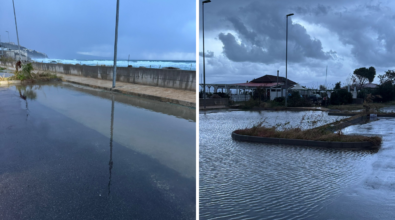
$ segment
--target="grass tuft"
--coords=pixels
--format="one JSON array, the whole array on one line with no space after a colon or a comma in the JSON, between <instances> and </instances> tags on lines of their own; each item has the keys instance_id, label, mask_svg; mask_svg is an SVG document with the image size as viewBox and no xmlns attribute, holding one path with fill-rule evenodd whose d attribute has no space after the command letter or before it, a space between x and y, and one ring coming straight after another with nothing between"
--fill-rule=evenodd
<instances>
[{"instance_id":1,"label":"grass tuft","mask_svg":"<svg viewBox=\"0 0 395 220\"><path fill-rule=\"evenodd\" d=\"M274 126L264 126L265 120L254 125L250 128L241 129L233 131L237 134L251 136L276 138L293 139L310 140L317 141L340 142L370 142L377 146L381 144L382 138L378 136L374 136L350 135L345 135L340 131L335 133L331 132L327 125L319 126L321 127L311 128L321 121L320 119L313 119L308 121L310 129L303 129L302 121L306 119L304 115L301 121L298 126L294 127L287 126L285 125L289 125L289 121L283 124L277 124ZM347 122L348 119L344 119L330 124L338 124L343 122L341 121Z\"/></svg>"}]
</instances>

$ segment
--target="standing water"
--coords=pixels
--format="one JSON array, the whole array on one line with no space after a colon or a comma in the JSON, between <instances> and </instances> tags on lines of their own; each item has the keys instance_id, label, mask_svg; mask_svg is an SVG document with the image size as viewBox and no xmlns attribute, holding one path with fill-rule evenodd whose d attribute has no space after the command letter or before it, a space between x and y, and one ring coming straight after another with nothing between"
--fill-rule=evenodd
<instances>
[{"instance_id":1,"label":"standing water","mask_svg":"<svg viewBox=\"0 0 395 220\"><path fill-rule=\"evenodd\" d=\"M26 86L0 87L0 219L195 219L195 140L195 109L186 107L72 85L67 83L54 83Z\"/></svg>"},{"instance_id":2,"label":"standing water","mask_svg":"<svg viewBox=\"0 0 395 220\"><path fill-rule=\"evenodd\" d=\"M307 125L311 119L321 118L321 122L314 124L318 126L322 123L328 123L345 117L329 116L325 113L317 112L276 112L220 111L200 114L200 150L200 219L381 219L395 219L395 153L393 137L395 131L393 127L394 120L382 118L370 123L348 127L343 132L347 134L366 134L383 136L382 148L377 153L366 151L347 151L324 149L317 149L294 146L251 143L233 141L230 134L233 130L250 127L260 121L265 120L267 125L272 126L289 122L288 126L298 126L304 117Z\"/></svg>"}]
</instances>

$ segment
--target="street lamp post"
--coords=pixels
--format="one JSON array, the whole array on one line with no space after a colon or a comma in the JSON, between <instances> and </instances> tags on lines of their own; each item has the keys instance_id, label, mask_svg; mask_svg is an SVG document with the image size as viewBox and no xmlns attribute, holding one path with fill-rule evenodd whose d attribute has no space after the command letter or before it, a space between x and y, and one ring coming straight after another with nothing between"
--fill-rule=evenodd
<instances>
[{"instance_id":1,"label":"street lamp post","mask_svg":"<svg viewBox=\"0 0 395 220\"><path fill-rule=\"evenodd\" d=\"M118 33L118 29L119 13L119 0L117 0L116 17L116 22L115 35L114 52L114 61L113 78L113 83L112 88L115 88L116 76L116 70L117 54L117 47Z\"/></svg>"},{"instance_id":2,"label":"street lamp post","mask_svg":"<svg viewBox=\"0 0 395 220\"><path fill-rule=\"evenodd\" d=\"M205 98L206 95L205 90L206 86L205 81L205 57L204 40L204 5L205 3L209 3L212 1L208 0L206 0L202 2L202 22L203 38L203 79L204 83L203 81L204 86L203 91L203 95L204 109L206 109L206 105Z\"/></svg>"},{"instance_id":3,"label":"street lamp post","mask_svg":"<svg viewBox=\"0 0 395 220\"><path fill-rule=\"evenodd\" d=\"M16 15L15 11L14 0L13 0L13 4L14 14L16 29L17 39L18 44L19 56L19 60L21 60L21 54L19 40L17 25Z\"/></svg>"},{"instance_id":4,"label":"street lamp post","mask_svg":"<svg viewBox=\"0 0 395 220\"><path fill-rule=\"evenodd\" d=\"M285 84L286 90L285 105L286 108L287 106L288 93L287 78L287 52L288 36L288 18L289 16L293 16L294 14L292 13L287 15L286 16L286 80Z\"/></svg>"}]
</instances>

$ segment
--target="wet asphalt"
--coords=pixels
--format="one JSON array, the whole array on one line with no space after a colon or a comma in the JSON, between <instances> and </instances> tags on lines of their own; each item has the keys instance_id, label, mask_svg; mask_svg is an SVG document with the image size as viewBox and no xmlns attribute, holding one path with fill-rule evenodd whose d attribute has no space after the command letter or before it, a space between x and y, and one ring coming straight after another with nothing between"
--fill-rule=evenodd
<instances>
[{"instance_id":1,"label":"wet asphalt","mask_svg":"<svg viewBox=\"0 0 395 220\"><path fill-rule=\"evenodd\" d=\"M162 164L153 158L123 146L109 138L37 102L22 99L16 92L8 88L0 87L0 219L195 219L195 179L186 177ZM35 108L34 114L28 109Z\"/></svg>"}]
</instances>

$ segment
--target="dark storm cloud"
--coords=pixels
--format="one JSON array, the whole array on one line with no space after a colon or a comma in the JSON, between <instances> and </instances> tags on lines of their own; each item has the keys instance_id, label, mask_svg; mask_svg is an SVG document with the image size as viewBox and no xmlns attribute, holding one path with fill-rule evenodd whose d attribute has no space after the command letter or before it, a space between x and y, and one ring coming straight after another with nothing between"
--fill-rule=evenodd
<instances>
[{"instance_id":1,"label":"dark storm cloud","mask_svg":"<svg viewBox=\"0 0 395 220\"><path fill-rule=\"evenodd\" d=\"M284 14L279 13L282 6L279 4L271 4L271 7L266 7L265 3L259 2L253 2L241 8L236 14L226 19L233 27L241 41L240 43L237 42L235 36L230 33L220 33L218 38L222 41L225 55L231 60L236 61L244 61L268 63L275 63L283 60L285 56L284 52L285 50L286 28L286 20ZM308 58L313 58L323 60L331 59L330 55L322 50L322 45L319 39L313 39L307 33L306 29L300 25L292 22L292 16L289 19L289 32L288 36L289 50L289 62L300 62Z\"/></svg>"},{"instance_id":2,"label":"dark storm cloud","mask_svg":"<svg viewBox=\"0 0 395 220\"><path fill-rule=\"evenodd\" d=\"M285 48L286 14L293 13L296 14L289 18L288 53L288 71L294 79L303 83L313 79L325 81L325 69L328 64L328 81L345 79L355 68L375 66L379 74L388 69L395 69L394 61L395 47L395 2L391 1L359 0L328 0L324 1L308 0L285 0L281 1L273 0L260 1L256 0L240 0L213 1L205 6L205 26L206 36L211 36L211 45L206 44L206 48L215 45L217 56L209 60L206 68L209 77L211 71L215 80L219 81L222 74L231 74L237 78L243 78L243 74L260 76L264 73L273 74L280 68L280 74L285 72Z\"/></svg>"},{"instance_id":3,"label":"dark storm cloud","mask_svg":"<svg viewBox=\"0 0 395 220\"><path fill-rule=\"evenodd\" d=\"M296 10L307 20L312 23L318 24L327 28L338 35L341 42L346 45L352 45L352 53L359 63L368 65L385 66L389 66L393 65L393 55L395 51L395 29L394 25L395 19L393 18L394 14L394 8L377 3L372 2L362 3L345 8L339 7L334 8L326 7L326 14L317 14L324 6L311 8L307 7L297 7Z\"/></svg>"},{"instance_id":4,"label":"dark storm cloud","mask_svg":"<svg viewBox=\"0 0 395 220\"><path fill-rule=\"evenodd\" d=\"M43 0L39 1L19 0L15 2L20 45L46 53L53 58L84 58L88 59L95 56L100 57L112 57L114 48L116 7L116 1L76 0ZM129 55L134 59L142 59L149 56L154 57L163 54L196 54L196 2L192 0L181 0L159 1L147 0L145 1L120 1L119 12L118 43L118 58L125 59ZM16 43L16 36L12 1L5 0L0 2L0 33L2 41L8 41L8 37L5 31L9 31L11 41Z\"/></svg>"}]
</instances>

